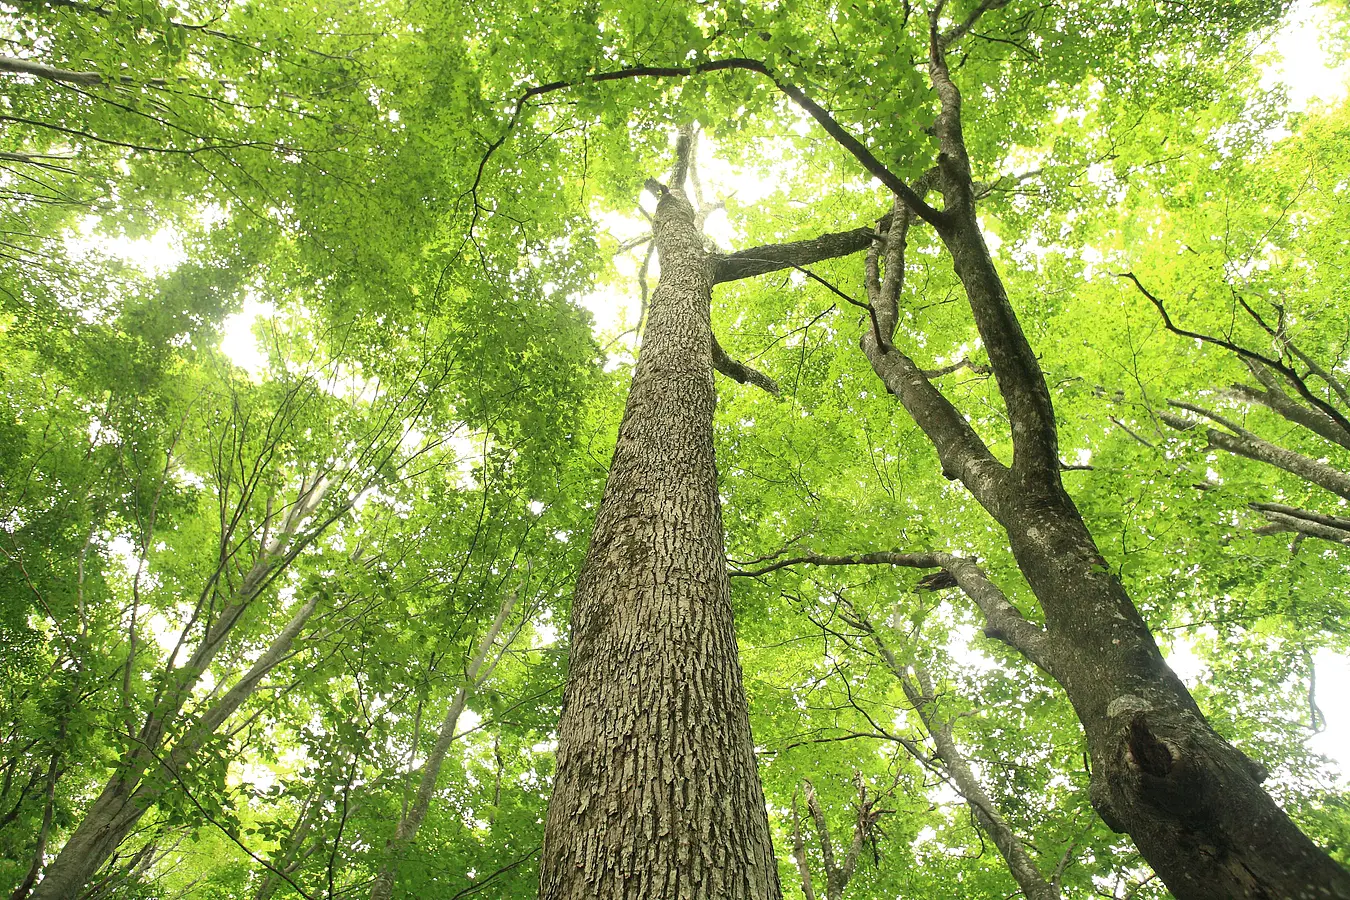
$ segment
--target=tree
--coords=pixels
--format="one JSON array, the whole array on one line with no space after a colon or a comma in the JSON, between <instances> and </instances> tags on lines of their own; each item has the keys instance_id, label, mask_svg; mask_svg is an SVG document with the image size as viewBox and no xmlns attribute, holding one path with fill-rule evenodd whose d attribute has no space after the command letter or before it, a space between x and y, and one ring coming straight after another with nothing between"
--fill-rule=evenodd
<instances>
[{"instance_id":1,"label":"tree","mask_svg":"<svg viewBox=\"0 0 1350 900\"><path fill-rule=\"evenodd\" d=\"M1321 402L1337 403L1292 347L1336 379L1340 142L1335 109L1290 118L1277 92L1258 85L1260 46L1284 10L1278 4L22 5L0 76L13 87L2 174L8 230L22 232L1 274L4 693L0 745L0 880L17 889L55 890L93 797L128 776L137 821L82 890L91 897L657 893L656 881L771 895L781 879L835 896L1298 895L1297 877L1344 878L1278 807L1335 858L1345 862L1350 816L1328 770L1301 742L1318 721L1309 658L1345 646L1343 564L1306 546L1298 555L1248 530L1254 498L1335 517L1298 481L1153 426L1168 397L1342 470L1340 451L1206 391L1259 375L1167 335L1157 308L1130 283L1105 274L1132 271L1173 322L1287 366ZM280 508L333 470L372 479L342 517L257 595L199 674L167 665L166 633L201 636L182 600L215 569L224 527L215 509L261 473L234 555L261 560ZM643 279L660 263L647 334L615 326L607 359L575 304L628 252ZM679 123L700 122L720 161L694 179L694 147L676 144L677 175L657 188L655 248L641 265L640 225L608 238L646 176L666 167ZM185 260L157 279L68 237L163 229ZM270 303L269 366L244 378L215 353L223 317ZM467 676L527 559L530 623L484 683ZM331 378L254 467L255 428L317 364ZM155 752L175 765L134 769L138 725L171 719ZM1155 787L1230 778L1232 803ZM1175 680L1161 656L1189 646L1205 666ZM643 802L712 812L693 820L643 816ZM773 175L735 187L709 173L727 165ZM387 466L358 458L371 434L391 437ZM564 663L572 657L555 772L554 728ZM226 602L246 576L232 561L211 598ZM630 347L638 365L621 424ZM1317 160L1314 194L1297 159Z\"/></svg>"},{"instance_id":2,"label":"tree","mask_svg":"<svg viewBox=\"0 0 1350 900\"><path fill-rule=\"evenodd\" d=\"M692 136L683 132L669 187L648 183L659 198L652 231L663 273L651 301L644 338L606 488L573 601L571 655L559 729L558 761L542 858L540 897L553 898L667 896L677 894L775 899L781 895L763 798L757 774L732 620L712 438L714 404L710 305L714 264L695 225L694 209L684 195Z\"/></svg>"},{"instance_id":3,"label":"tree","mask_svg":"<svg viewBox=\"0 0 1350 900\"><path fill-rule=\"evenodd\" d=\"M868 275L870 329L863 334L862 347L889 393L896 395L932 442L947 478L959 480L1002 527L1047 620L1040 628L1007 604L996 608L988 629L1052 676L1068 692L1087 734L1093 765L1093 805L1112 829L1128 833L1175 894L1188 897L1350 895L1350 876L1310 842L1259 786L1266 773L1213 730L1181 681L1168 668L1145 622L1099 552L1062 482L1055 414L1042 370L1022 330L985 243L976 214L977 189L963 132L962 96L949 71L946 54L995 4L980 4L964 19L946 22L941 2L928 15L928 70L940 108L933 127L938 165L912 187L900 180L810 97L757 60L724 58L684 68L637 67L586 79L595 81L652 76L687 77L729 68L762 74L798 103L896 196L894 211L878 229L886 239L885 284L880 281L881 252L871 251ZM971 309L1011 423L1013 463L1004 465L917 365L893 344L910 217L929 223L948 252ZM563 780L559 795L567 807L588 805L569 796L580 790ZM945 201L941 211L929 206L924 196L935 187ZM576 636L584 641L587 612L583 602ZM602 708L585 713L601 723L610 717ZM610 538L602 525L595 547L606 547ZM568 776L568 749L562 749L562 778ZM561 826L555 826L553 844L562 841ZM544 896L552 890L546 866Z\"/></svg>"}]
</instances>

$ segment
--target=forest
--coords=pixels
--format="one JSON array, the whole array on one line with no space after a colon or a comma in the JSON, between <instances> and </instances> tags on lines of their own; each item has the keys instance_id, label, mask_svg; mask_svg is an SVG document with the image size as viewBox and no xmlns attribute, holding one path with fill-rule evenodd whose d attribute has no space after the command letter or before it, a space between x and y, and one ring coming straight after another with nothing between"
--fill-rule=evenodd
<instances>
[{"instance_id":1,"label":"forest","mask_svg":"<svg viewBox=\"0 0 1350 900\"><path fill-rule=\"evenodd\" d=\"M1350 900L1350 99L1350 13L1341 2L1251 0L0 0L0 896L16 900L272 900L524 898L547 900L1160 900Z\"/></svg>"}]
</instances>

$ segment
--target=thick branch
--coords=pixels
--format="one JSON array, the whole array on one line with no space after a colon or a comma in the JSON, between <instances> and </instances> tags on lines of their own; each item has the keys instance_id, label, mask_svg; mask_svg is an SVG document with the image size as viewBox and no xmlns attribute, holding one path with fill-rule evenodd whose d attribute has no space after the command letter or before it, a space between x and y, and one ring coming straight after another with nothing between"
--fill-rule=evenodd
<instances>
[{"instance_id":1,"label":"thick branch","mask_svg":"<svg viewBox=\"0 0 1350 900\"><path fill-rule=\"evenodd\" d=\"M946 478L960 480L978 501L987 508L999 502L999 489L1008 474L1008 468L995 457L962 414L931 382L911 358L894 348L884 353L869 331L862 337L862 347L874 370L889 392L897 397L934 446Z\"/></svg>"},{"instance_id":2,"label":"thick branch","mask_svg":"<svg viewBox=\"0 0 1350 900\"><path fill-rule=\"evenodd\" d=\"M1350 545L1350 528L1330 526L1319 521L1306 511L1298 510L1296 516L1269 509L1261 509L1262 513L1272 524L1255 530L1256 534L1264 535L1285 532L1289 532L1330 541L1342 545ZM1265 504L1251 504L1251 506L1258 509Z\"/></svg>"},{"instance_id":3,"label":"thick branch","mask_svg":"<svg viewBox=\"0 0 1350 900\"><path fill-rule=\"evenodd\" d=\"M722 256L715 261L714 284L737 280L850 255L865 250L876 238L876 234L871 228L858 228L845 232L825 234L813 239L757 247Z\"/></svg>"},{"instance_id":4,"label":"thick branch","mask_svg":"<svg viewBox=\"0 0 1350 900\"><path fill-rule=\"evenodd\" d=\"M1266 513L1273 513L1304 520L1342 531L1346 536L1350 536L1350 518L1321 513L1277 503L1254 502L1248 505L1253 509Z\"/></svg>"},{"instance_id":5,"label":"thick branch","mask_svg":"<svg viewBox=\"0 0 1350 900\"><path fill-rule=\"evenodd\" d=\"M42 79L56 82L86 86L97 86L105 83L104 77L98 72L87 71L83 72L57 68L37 61L0 55L0 73L29 75ZM130 83L132 79L124 77L120 80L125 83ZM150 83L162 83L161 79Z\"/></svg>"},{"instance_id":6,"label":"thick branch","mask_svg":"<svg viewBox=\"0 0 1350 900\"><path fill-rule=\"evenodd\" d=\"M1021 475L1030 475L1038 490L1061 488L1055 412L1040 364L1023 331L981 231L975 207L975 189L962 128L962 98L947 66L940 29L941 3L935 4L930 17L930 79L942 105L934 127L941 153L939 157L940 184L951 226L938 234L952 257L954 268L964 288L978 331L983 341L1010 419L1014 454L1013 467Z\"/></svg>"},{"instance_id":7,"label":"thick branch","mask_svg":"<svg viewBox=\"0 0 1350 900\"><path fill-rule=\"evenodd\" d=\"M963 358L954 363L934 369L921 371L925 378L932 379L955 373L962 369L969 369L973 374L987 376L993 372L990 366L971 362L968 358Z\"/></svg>"},{"instance_id":8,"label":"thick branch","mask_svg":"<svg viewBox=\"0 0 1350 900\"><path fill-rule=\"evenodd\" d=\"M1191 404L1172 404L1204 416L1236 432L1231 433L1210 427L1205 428L1210 446L1237 455L1274 466L1350 500L1350 476L1322 462L1278 446L1234 425L1216 414ZM1170 426L1179 430L1186 430L1195 426L1193 421L1167 413L1160 413L1159 418Z\"/></svg>"}]
</instances>

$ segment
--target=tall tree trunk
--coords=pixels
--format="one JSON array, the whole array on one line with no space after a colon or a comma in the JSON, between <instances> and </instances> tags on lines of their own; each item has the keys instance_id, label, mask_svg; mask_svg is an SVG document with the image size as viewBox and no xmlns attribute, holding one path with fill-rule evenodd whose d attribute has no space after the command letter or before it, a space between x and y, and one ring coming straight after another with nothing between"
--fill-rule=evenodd
<instances>
[{"instance_id":1,"label":"tall tree trunk","mask_svg":"<svg viewBox=\"0 0 1350 900\"><path fill-rule=\"evenodd\" d=\"M557 772L548 812L541 866L540 900L661 900L681 898L776 900L781 894L750 730L729 595L712 432L714 397L710 311L713 263L696 228L694 211L682 192L689 141L684 138L671 190L660 188L653 233L661 270L596 526L574 596L571 624L571 659L558 735Z\"/></svg>"}]
</instances>

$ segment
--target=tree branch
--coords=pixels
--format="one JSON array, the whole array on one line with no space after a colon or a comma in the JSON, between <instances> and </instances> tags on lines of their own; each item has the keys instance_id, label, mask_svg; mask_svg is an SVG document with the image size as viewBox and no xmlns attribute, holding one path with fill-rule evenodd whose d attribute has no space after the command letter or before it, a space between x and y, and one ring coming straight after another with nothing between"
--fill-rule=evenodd
<instances>
[{"instance_id":1,"label":"tree branch","mask_svg":"<svg viewBox=\"0 0 1350 900\"><path fill-rule=\"evenodd\" d=\"M754 570L733 570L728 573L730 577L759 577L781 569L801 565L836 566L869 565L887 565L923 569L943 569L980 609L986 620L985 635L1004 643L1026 656L1033 664L1053 675L1049 637L1043 629L1025 618L974 561L943 552L876 551L849 555L829 555L810 553L779 560Z\"/></svg>"},{"instance_id":2,"label":"tree branch","mask_svg":"<svg viewBox=\"0 0 1350 900\"><path fill-rule=\"evenodd\" d=\"M793 816L793 854L802 884L802 889L805 900L816 900L811 872L806 850L797 803L797 790L794 789L792 812Z\"/></svg>"},{"instance_id":3,"label":"tree branch","mask_svg":"<svg viewBox=\"0 0 1350 900\"><path fill-rule=\"evenodd\" d=\"M774 379L763 373L730 357L721 346L714 335L712 339L712 359L714 369L742 384L749 384L760 388L774 396L780 396L780 388Z\"/></svg>"},{"instance_id":4,"label":"tree branch","mask_svg":"<svg viewBox=\"0 0 1350 900\"><path fill-rule=\"evenodd\" d=\"M1172 401L1171 405L1193 412L1230 429L1231 433L1207 426L1206 433L1210 446L1237 455L1274 466L1350 500L1350 476L1325 463L1275 445L1239 427L1218 415L1201 407ZM1163 412L1158 417L1165 423L1178 430L1187 430L1196 426L1195 422L1182 417Z\"/></svg>"},{"instance_id":5,"label":"tree branch","mask_svg":"<svg viewBox=\"0 0 1350 900\"><path fill-rule=\"evenodd\" d=\"M1268 390L1262 391L1245 384L1234 384L1230 390L1239 398L1260 404L1275 412L1288 421L1301 426L1338 445L1350 450L1350 433L1321 409L1302 405L1288 395L1276 374L1260 363L1249 359L1242 360L1253 375Z\"/></svg>"},{"instance_id":6,"label":"tree branch","mask_svg":"<svg viewBox=\"0 0 1350 900\"><path fill-rule=\"evenodd\" d=\"M102 74L92 71L73 71L52 66L33 60L0 55L0 73L27 75L54 82L84 86L98 86L109 82ZM128 76L123 76L115 81L121 84L144 84L154 86L162 86L167 83L164 79L151 79L141 82Z\"/></svg>"},{"instance_id":7,"label":"tree branch","mask_svg":"<svg viewBox=\"0 0 1350 900\"><path fill-rule=\"evenodd\" d=\"M1172 320L1162 300L1148 290L1132 272L1113 273L1116 277L1130 280L1144 297L1150 301L1162 317L1165 328L1172 333L1223 348L1237 355L1245 361L1257 363L1279 373L1290 383L1304 400L1333 420L1342 429L1350 435L1350 421L1333 406L1317 397L1295 371L1281 361L1247 349L1227 339L1188 330L1177 326Z\"/></svg>"},{"instance_id":8,"label":"tree branch","mask_svg":"<svg viewBox=\"0 0 1350 900\"><path fill-rule=\"evenodd\" d=\"M813 239L757 247L717 257L714 269L714 284L722 283L766 274L784 269L804 266L827 260L850 255L867 249L877 238L876 232L869 228L858 228L843 232L825 234Z\"/></svg>"},{"instance_id":9,"label":"tree branch","mask_svg":"<svg viewBox=\"0 0 1350 900\"><path fill-rule=\"evenodd\" d=\"M766 77L782 92L798 104L839 144L848 152L871 174L907 204L916 214L940 229L949 221L946 214L931 207L908 187L901 178L892 172L855 137L836 121L833 116L796 85L782 79L761 61L749 58L725 58L682 67L634 66L584 76L574 81L556 81L531 87L516 100L506 129L500 137L491 143L480 162L477 175L469 191L477 207L477 192L486 165L490 158L503 144L518 122L525 104L536 97L584 84L595 84L638 78L683 78L719 71L747 71Z\"/></svg>"}]
</instances>

